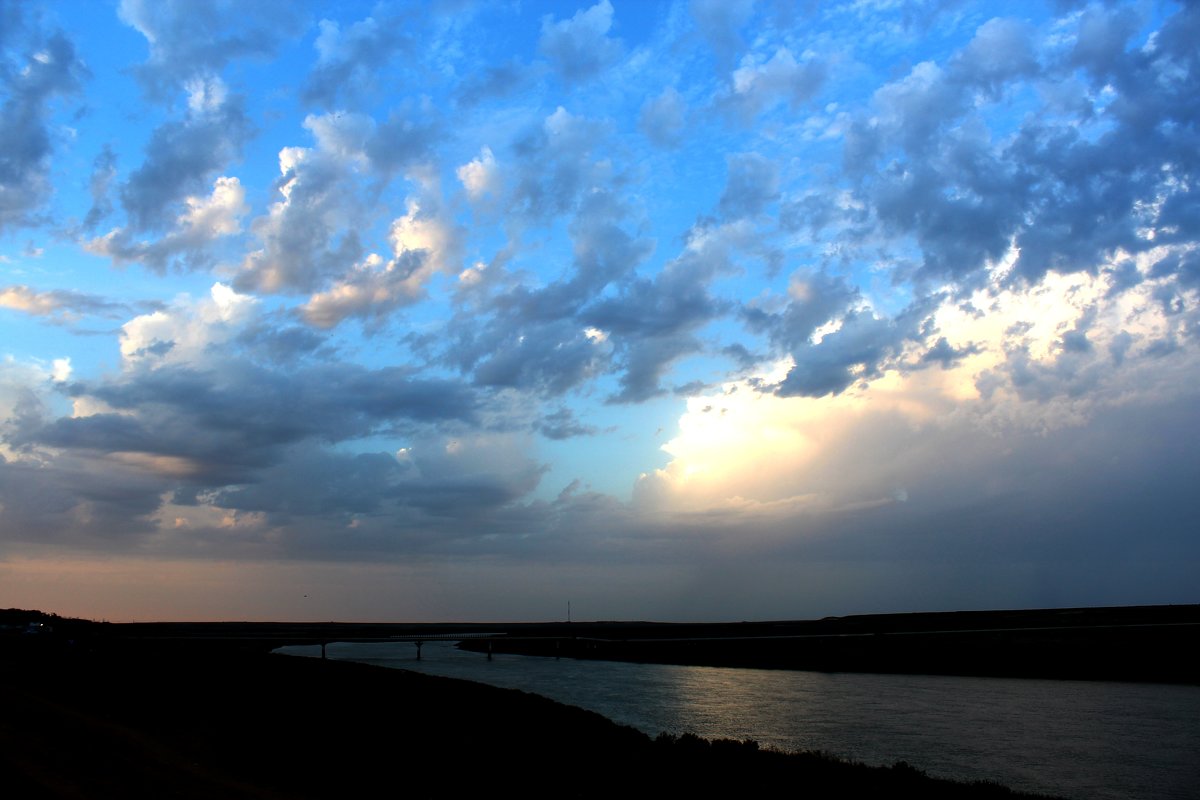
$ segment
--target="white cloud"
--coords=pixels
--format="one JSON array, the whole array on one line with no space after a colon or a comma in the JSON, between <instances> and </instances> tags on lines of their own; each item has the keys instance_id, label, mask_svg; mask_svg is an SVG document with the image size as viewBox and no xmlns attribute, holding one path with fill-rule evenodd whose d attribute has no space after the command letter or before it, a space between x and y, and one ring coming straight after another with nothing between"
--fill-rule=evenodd
<instances>
[{"instance_id":1,"label":"white cloud","mask_svg":"<svg viewBox=\"0 0 1200 800\"><path fill-rule=\"evenodd\" d=\"M500 176L496 160L491 149L485 146L481 149L479 157L457 168L456 174L471 200L476 201L485 195L497 192L499 188Z\"/></svg>"},{"instance_id":2,"label":"white cloud","mask_svg":"<svg viewBox=\"0 0 1200 800\"><path fill-rule=\"evenodd\" d=\"M0 306L17 310L36 315L47 315L55 313L62 305L55 296L49 293L38 292L27 286L18 285L0 288Z\"/></svg>"},{"instance_id":3,"label":"white cloud","mask_svg":"<svg viewBox=\"0 0 1200 800\"><path fill-rule=\"evenodd\" d=\"M184 86L188 94L188 106L190 111L195 114L214 112L224 105L228 97L228 90L224 82L217 76L204 76L189 79Z\"/></svg>"},{"instance_id":4,"label":"white cloud","mask_svg":"<svg viewBox=\"0 0 1200 800\"><path fill-rule=\"evenodd\" d=\"M326 290L313 294L301 310L306 320L317 327L334 327L346 318L355 316L378 321L398 307L412 303L421 298L430 279L436 273L456 274L461 270L462 252L462 232L448 217L436 210L429 214L422 210L421 201L410 197L407 214L392 221L389 236L395 256L385 263L377 254L372 254Z\"/></svg>"},{"instance_id":5,"label":"white cloud","mask_svg":"<svg viewBox=\"0 0 1200 800\"><path fill-rule=\"evenodd\" d=\"M122 325L120 350L125 367L162 365L184 363L207 363L221 360L221 355L212 346L226 342L241 332L242 327L254 317L258 303L255 298L238 293L228 286L218 282L213 285L207 298L196 300L182 295L168 309L138 316Z\"/></svg>"}]
</instances>

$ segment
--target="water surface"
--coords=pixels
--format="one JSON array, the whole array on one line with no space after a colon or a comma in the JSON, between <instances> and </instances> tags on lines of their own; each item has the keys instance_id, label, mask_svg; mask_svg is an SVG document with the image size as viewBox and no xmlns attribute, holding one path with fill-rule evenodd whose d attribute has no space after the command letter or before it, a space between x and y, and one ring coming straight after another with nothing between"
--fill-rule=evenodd
<instances>
[{"instance_id":1,"label":"water surface","mask_svg":"<svg viewBox=\"0 0 1200 800\"><path fill-rule=\"evenodd\" d=\"M489 662L484 655L456 650L450 643L427 642L418 661L412 643L329 644L328 656L520 689L591 710L650 734L691 732L710 738L750 739L781 749L821 750L874 765L904 760L938 777L996 781L1013 788L1078 798L1191 800L1200 794L1200 687L1128 683L834 673L637 664L499 655ZM280 652L319 655L319 648L289 646Z\"/></svg>"}]
</instances>

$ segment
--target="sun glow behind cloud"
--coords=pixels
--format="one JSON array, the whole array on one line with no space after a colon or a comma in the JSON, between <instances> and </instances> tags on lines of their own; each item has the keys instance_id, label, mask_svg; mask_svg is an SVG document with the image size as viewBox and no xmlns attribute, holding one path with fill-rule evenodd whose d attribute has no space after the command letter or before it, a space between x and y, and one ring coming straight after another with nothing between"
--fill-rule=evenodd
<instances>
[{"instance_id":1,"label":"sun glow behind cloud","mask_svg":"<svg viewBox=\"0 0 1200 800\"><path fill-rule=\"evenodd\" d=\"M784 398L761 388L780 384L794 364L788 359L689 399L675 436L661 447L670 457L669 465L639 478L639 501L684 514L722 508L777 516L781 509L830 512L864 504L906 501L908 493L894 466L905 461L895 451L919 447L933 429L973 428L995 456L1006 450L1005 437L1019 430L1040 433L1062 426L1085 426L1098 406L1162 400L1178 364L1165 363L1113 374L1107 367L1182 332L1155 297L1157 283L1147 279L1136 290L1113 294L1111 273L1050 275L1036 286L1006 284L1015 253L992 269L992 282L964 298L948 297L931 316L935 329L907 351L898 365L835 396ZM909 441L881 438L875 447L862 448L860 441L879 424L891 424ZM836 453L862 449L869 455L852 473L838 474ZM924 364L922 357L941 339L958 355L952 363ZM998 373L1016 368L1023 376L1011 384L998 379ZM1143 257L1140 273L1167 255L1159 251ZM813 333L816 341L839 326L832 325ZM1105 381L1104 392L1093 391L1092 379ZM1036 402L1021 396L1028 388Z\"/></svg>"}]
</instances>

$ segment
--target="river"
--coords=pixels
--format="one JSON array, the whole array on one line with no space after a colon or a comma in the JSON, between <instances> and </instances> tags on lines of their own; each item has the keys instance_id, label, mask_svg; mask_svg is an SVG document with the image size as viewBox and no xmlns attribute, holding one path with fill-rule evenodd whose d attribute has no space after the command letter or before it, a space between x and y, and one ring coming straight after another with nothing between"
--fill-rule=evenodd
<instances>
[{"instance_id":1,"label":"river","mask_svg":"<svg viewBox=\"0 0 1200 800\"><path fill-rule=\"evenodd\" d=\"M993 780L1013 788L1085 800L1192 800L1200 794L1200 687L1156 684L809 672L636 664L499 655L492 659L455 649L450 643L426 642L419 662L413 644L331 644L327 656L469 680L532 692L593 711L650 734L691 732L709 738L751 739L779 749L821 750L870 764L909 763L935 776L969 780ZM279 652L319 656L319 647L287 647Z\"/></svg>"}]
</instances>

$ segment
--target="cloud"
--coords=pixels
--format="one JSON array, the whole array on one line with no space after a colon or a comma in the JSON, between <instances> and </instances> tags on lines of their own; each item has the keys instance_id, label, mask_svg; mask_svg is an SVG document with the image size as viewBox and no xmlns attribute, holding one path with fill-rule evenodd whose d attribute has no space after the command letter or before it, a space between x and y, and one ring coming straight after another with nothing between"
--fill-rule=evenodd
<instances>
[{"instance_id":1,"label":"cloud","mask_svg":"<svg viewBox=\"0 0 1200 800\"><path fill-rule=\"evenodd\" d=\"M543 435L553 440L562 440L582 436L590 436L598 433L598 428L581 423L569 408L562 407L557 410L543 416L536 426L538 431Z\"/></svg>"},{"instance_id":2,"label":"cloud","mask_svg":"<svg viewBox=\"0 0 1200 800\"><path fill-rule=\"evenodd\" d=\"M825 64L812 56L798 62L789 48L780 46L768 60L750 54L743 58L741 66L732 72L730 88L720 102L737 112L746 123L758 115L784 102L793 111L812 98L820 89L826 78Z\"/></svg>"},{"instance_id":3,"label":"cloud","mask_svg":"<svg viewBox=\"0 0 1200 800\"><path fill-rule=\"evenodd\" d=\"M197 79L207 80L219 74L230 61L246 58L265 58L272 55L282 40L299 32L302 16L296 8L287 4L267 3L246 3L229 0L122 0L118 8L118 15L122 21L142 34L149 44L149 59L135 69L135 74L149 93L156 98L166 98L176 89Z\"/></svg>"},{"instance_id":4,"label":"cloud","mask_svg":"<svg viewBox=\"0 0 1200 800\"><path fill-rule=\"evenodd\" d=\"M1068 559L1088 539L1119 547L1127 524L1146 508L1142 502L1115 502L1109 494L1126 481L1151 481L1140 466L1171 433L1194 423L1193 389L1178 377L1192 370L1196 353L1157 348L1180 324L1155 304L1153 287L1143 285L1121 297L1108 296L1105 276L1058 276L1035 288L1002 288L998 270L992 288L977 290L971 305L991 304L987 315L946 297L894 357L877 362L869 386L855 381L833 396L818 396L823 384L842 385L848 376L836 365L859 358L870 364L875 347L898 340L885 322L852 309L839 329L823 332L811 350L832 349L799 370L791 357L761 367L756 375L690 397L676 436L664 446L671 462L639 480L634 502L700 526L708 519L717 537L735 519L743 548L765 540L814 558L844 559L859 548L913 548L917 558L966 558L986 541L1017 561L1026 547ZM851 303L833 280L817 278L806 299L816 305L823 294ZM1180 449L1169 447L1164 473L1183 468ZM1172 547L1184 546L1179 523L1170 522ZM1171 477L1162 498L1178 496L1182 485ZM940 370L913 369L915 360L941 363ZM1086 525L1078 525L1079 509L1097 510ZM1021 524L1005 525L1018 505ZM1006 538L1016 531L1029 531L1017 543ZM813 328L809 322L797 326L797 336Z\"/></svg>"},{"instance_id":5,"label":"cloud","mask_svg":"<svg viewBox=\"0 0 1200 800\"><path fill-rule=\"evenodd\" d=\"M479 432L480 397L462 382L422 377L403 367L369 368L319 357L303 362L259 358L259 348L274 344L263 332L258 302L217 283L206 299L179 298L170 308L133 318L123 327L120 371L92 379L71 380L67 361L45 370L5 366L0 419L0 467L9 477L1 500L6 518L27 520L35 537L52 525L61 525L60 537L100 536L119 549L117 527L133 542L163 524L174 532L176 519L194 519L193 532L220 526L219 519L232 514L246 537L267 537L281 519L314 513L327 519L378 511L425 521L435 529L465 532L456 522L511 502L536 486L544 467L524 454L527 445L505 434ZM373 436L407 440L404 458L372 451L351 455L333 448ZM31 486L36 470L46 508L8 496L9 487ZM53 384L70 397L73 413L60 417L48 392ZM308 482L322 476L323 495ZM301 349L316 354L309 341ZM333 473L349 482L343 488Z\"/></svg>"},{"instance_id":6,"label":"cloud","mask_svg":"<svg viewBox=\"0 0 1200 800\"><path fill-rule=\"evenodd\" d=\"M545 69L539 70L537 65L525 65L515 58L498 64L484 67L463 78L458 90L458 101L461 106L470 107L487 101L510 96Z\"/></svg>"},{"instance_id":7,"label":"cloud","mask_svg":"<svg viewBox=\"0 0 1200 800\"><path fill-rule=\"evenodd\" d=\"M513 152L515 159L510 211L518 213L531 222L545 221L552 216L569 212L586 192L606 185L610 172L608 163L594 156L594 151L601 145L610 128L603 122L572 114L560 106L514 143Z\"/></svg>"},{"instance_id":8,"label":"cloud","mask_svg":"<svg viewBox=\"0 0 1200 800\"><path fill-rule=\"evenodd\" d=\"M635 277L623 284L618 294L591 305L583 316L590 325L612 337L617 363L624 369L619 379L619 391L607 400L611 403L638 403L666 393L660 382L668 368L679 359L702 348L695 335L701 327L727 312L729 304L708 292L708 285L716 276L730 270L732 252L738 248L739 231L734 225L712 229L697 226L692 232L680 255L666 263L654 279Z\"/></svg>"},{"instance_id":9,"label":"cloud","mask_svg":"<svg viewBox=\"0 0 1200 800\"><path fill-rule=\"evenodd\" d=\"M372 165L382 173L381 177L389 178L398 172L422 165L430 158L433 147L444 135L441 124L433 111L427 108L418 107L393 111L385 122L379 124L374 133L365 143L365 151Z\"/></svg>"},{"instance_id":10,"label":"cloud","mask_svg":"<svg viewBox=\"0 0 1200 800\"><path fill-rule=\"evenodd\" d=\"M740 32L749 20L753 12L753 0L690 0L689 9L696 26L722 62L730 62L744 46Z\"/></svg>"},{"instance_id":11,"label":"cloud","mask_svg":"<svg viewBox=\"0 0 1200 800\"><path fill-rule=\"evenodd\" d=\"M89 185L92 203L81 225L83 231L92 231L113 212L113 204L109 195L116 178L116 154L109 145L105 145L97 156L93 163L93 170Z\"/></svg>"},{"instance_id":12,"label":"cloud","mask_svg":"<svg viewBox=\"0 0 1200 800\"><path fill-rule=\"evenodd\" d=\"M497 192L499 188L500 177L495 158L491 149L485 146L481 150L478 157L457 168L456 174L471 201L477 201L486 195Z\"/></svg>"},{"instance_id":13,"label":"cloud","mask_svg":"<svg viewBox=\"0 0 1200 800\"><path fill-rule=\"evenodd\" d=\"M316 141L316 147L284 147L279 154L280 176L275 186L280 198L268 207L267 213L253 220L249 227L262 246L246 254L234 283L241 290L280 293L339 291L338 285L362 284L373 264L358 233L373 214L372 199L397 169L410 165L425 153L431 129L396 116L380 126L368 115L343 112L306 116L304 124ZM430 210L405 223L397 221L392 230L393 239L402 225L433 225ZM403 278L413 271L425 275L412 256L395 277ZM449 258L450 242L443 241L433 269L445 268L442 258ZM355 289L349 304L359 308L367 296ZM399 251L429 249L398 243ZM363 184L372 179L379 181L371 192ZM422 201L428 206L434 203L432 196Z\"/></svg>"},{"instance_id":14,"label":"cloud","mask_svg":"<svg viewBox=\"0 0 1200 800\"><path fill-rule=\"evenodd\" d=\"M977 29L974 39L941 66L930 61L917 64L908 75L877 90L874 101L876 117L855 123L846 140L847 169L861 180L855 194L891 237L911 237L920 249L920 266L907 276L932 284L950 279L970 289L983 279L984 271L1016 250L1010 279L1035 283L1049 272L1093 271L1114 255L1143 253L1166 241L1180 241L1196 233L1186 220L1190 194L1180 188L1195 168L1184 153L1188 95L1195 87L1195 55L1182 43L1195 20L1194 8L1170 15L1149 48L1127 49L1132 23L1129 8L1104 10L1097 7L1078 17L1074 48L1063 54L1039 43L1025 24L993 19ZM1014 132L1002 136L990 129L988 110L1016 91L1018 80L1036 79L1067 92L1077 66L1102 91L1063 105L1052 90L1044 92L1046 112L1025 115Z\"/></svg>"},{"instance_id":15,"label":"cloud","mask_svg":"<svg viewBox=\"0 0 1200 800\"><path fill-rule=\"evenodd\" d=\"M277 190L280 198L269 207L266 214L252 221L251 230L263 246L247 254L235 282L239 289L269 292L306 291L319 287L330 276L341 274L362 257L362 248L355 233L349 227L359 208L355 182L356 164L361 158L360 152L347 148L347 140L327 134L322 139L320 118L309 117L306 124L318 139L318 148L289 147L280 151ZM351 118L345 125L357 125L357 119Z\"/></svg>"},{"instance_id":16,"label":"cloud","mask_svg":"<svg viewBox=\"0 0 1200 800\"><path fill-rule=\"evenodd\" d=\"M183 120L166 122L154 130L146 147L146 158L120 189L120 199L129 219L129 232L161 230L168 225L179 202L186 197L198 195L217 172L239 155L250 134L250 125L240 100L232 97L208 97L191 108Z\"/></svg>"},{"instance_id":17,"label":"cloud","mask_svg":"<svg viewBox=\"0 0 1200 800\"><path fill-rule=\"evenodd\" d=\"M613 8L609 0L601 0L596 5L579 11L569 20L553 21L549 15L543 18L539 43L539 49L559 74L567 81L581 81L595 76L618 59L623 48L620 41L606 36L612 25Z\"/></svg>"},{"instance_id":18,"label":"cloud","mask_svg":"<svg viewBox=\"0 0 1200 800\"><path fill-rule=\"evenodd\" d=\"M403 30L405 21L398 18L384 18L381 22L370 16L352 24L343 31L336 21L324 19L319 22L320 32L313 43L318 55L318 60L302 89L301 96L305 103L332 107L337 104L339 97L356 97L373 86L374 77L398 54L408 50L412 40Z\"/></svg>"},{"instance_id":19,"label":"cloud","mask_svg":"<svg viewBox=\"0 0 1200 800\"><path fill-rule=\"evenodd\" d=\"M436 208L426 212L415 198L410 198L407 214L392 221L390 235L394 256L387 262L373 254L326 290L313 294L300 311L309 323L322 328L332 327L349 317L361 317L369 321L380 321L396 308L421 300L434 273L457 273L461 267L463 230Z\"/></svg>"},{"instance_id":20,"label":"cloud","mask_svg":"<svg viewBox=\"0 0 1200 800\"><path fill-rule=\"evenodd\" d=\"M757 153L745 153L727 157L728 171L727 183L719 201L718 208L722 215L733 218L755 216L763 212L767 206L779 197L780 178L775 164Z\"/></svg>"},{"instance_id":21,"label":"cloud","mask_svg":"<svg viewBox=\"0 0 1200 800\"><path fill-rule=\"evenodd\" d=\"M214 181L212 193L207 197L186 197L183 203L184 209L166 235L156 240L136 240L134 232L127 228L119 228L87 242L84 248L89 252L111 258L117 264L135 262L140 263L161 274L171 269L186 270L207 268L212 262L210 246L220 239L238 234L241 230L240 220L249 210L245 202L245 192L237 178L219 177Z\"/></svg>"},{"instance_id":22,"label":"cloud","mask_svg":"<svg viewBox=\"0 0 1200 800\"><path fill-rule=\"evenodd\" d=\"M52 193L49 180L52 131L48 122L51 101L56 97L72 95L79 90L87 69L77 56L73 43L60 31L48 32L28 24L22 17L21 6L12 6L4 25L19 34L11 37L11 44L0 40L0 97L4 98L0 110L0 234L36 222L37 215ZM18 46L21 52L10 52L9 48Z\"/></svg>"},{"instance_id":23,"label":"cloud","mask_svg":"<svg viewBox=\"0 0 1200 800\"><path fill-rule=\"evenodd\" d=\"M583 198L569 230L572 242L572 266L562 278L536 286L527 286L498 263L464 271L459 280L460 315L449 329L450 337L441 359L461 370L472 373L476 382L484 386L505 387L558 395L577 387L607 371L612 350L609 334L591 321L608 287L628 285L634 271L653 251L653 241L631 235L626 229L628 209L611 192L595 191Z\"/></svg>"},{"instance_id":24,"label":"cloud","mask_svg":"<svg viewBox=\"0 0 1200 800\"><path fill-rule=\"evenodd\" d=\"M672 87L668 87L656 97L647 100L642 105L638 121L639 129L651 142L660 147L677 147L681 142L685 131L687 116L687 104L681 95Z\"/></svg>"},{"instance_id":25,"label":"cloud","mask_svg":"<svg viewBox=\"0 0 1200 800\"><path fill-rule=\"evenodd\" d=\"M6 287L0 287L0 307L12 309L36 316L48 317L62 321L70 321L82 316L95 315L109 317L115 317L127 311L127 306L123 303L112 301L97 295L68 290L57 290L39 291L24 285L11 285Z\"/></svg>"},{"instance_id":26,"label":"cloud","mask_svg":"<svg viewBox=\"0 0 1200 800\"><path fill-rule=\"evenodd\" d=\"M888 361L898 355L905 342L914 337L916 331L896 321L879 318L866 309L851 310L843 316L837 329L823 336L820 342L796 349L794 353L795 363L775 390L782 396L799 396L820 397L843 392L854 383L880 377L888 365Z\"/></svg>"},{"instance_id":27,"label":"cloud","mask_svg":"<svg viewBox=\"0 0 1200 800\"><path fill-rule=\"evenodd\" d=\"M934 344L921 358L921 363L937 363L944 369L949 369L954 367L965 357L978 354L981 350L978 346L973 344L960 348L953 347L943 335Z\"/></svg>"},{"instance_id":28,"label":"cloud","mask_svg":"<svg viewBox=\"0 0 1200 800\"><path fill-rule=\"evenodd\" d=\"M1172 511L1198 470L1180 448L1169 444L1172 430L1188 430L1197 423L1195 401L1187 391L1157 400L1147 396L1100 406L1083 422L1046 429L1007 426L1000 435L979 421L989 410L942 396L938 371L925 371L868 397L806 400L727 390L691 400L676 437L665 446L670 464L641 478L634 502L643 517L652 510L688 533L689 547L740 586L757 583L764 563L786 564L788 587L799 568L850 573L881 592L864 610L879 602L958 608L977 603L1006 605L1006 598L1032 597L1034 605L1070 605L1069 597L1095 603L1128 602L1168 575L1172 593L1182 585L1170 561L1194 562L1198 552L1186 520ZM927 582L929 594L916 599L890 582ZM836 612L857 601L841 595L827 600ZM1129 530L1154 530L1152 540L1127 535ZM1118 572L1131 580L1115 589L1111 577ZM724 415L701 410L709 404L726 409ZM851 565L877 565L863 576Z\"/></svg>"},{"instance_id":29,"label":"cloud","mask_svg":"<svg viewBox=\"0 0 1200 800\"><path fill-rule=\"evenodd\" d=\"M208 297L196 301L184 294L169 307L134 317L121 327L120 352L126 366L148 365L155 366L173 363L188 363L206 358L207 354L231 341L241 329L255 319L258 302L254 297L239 294L223 283L216 283L211 287Z\"/></svg>"}]
</instances>

